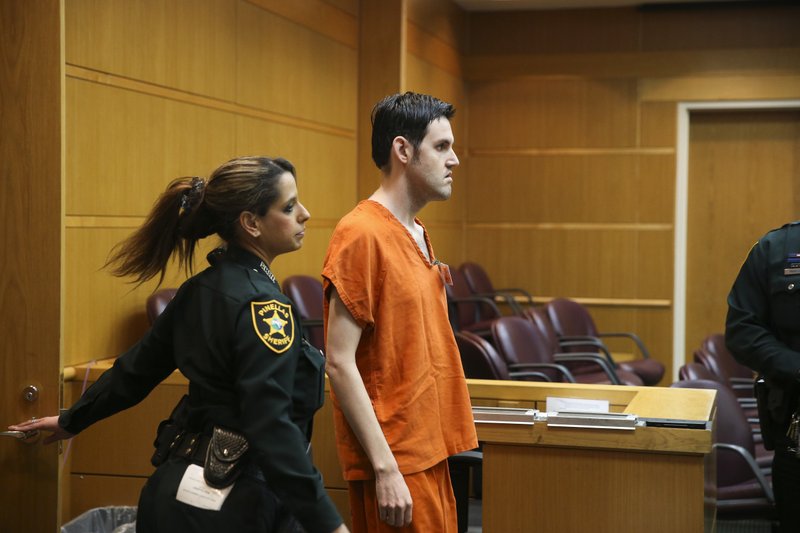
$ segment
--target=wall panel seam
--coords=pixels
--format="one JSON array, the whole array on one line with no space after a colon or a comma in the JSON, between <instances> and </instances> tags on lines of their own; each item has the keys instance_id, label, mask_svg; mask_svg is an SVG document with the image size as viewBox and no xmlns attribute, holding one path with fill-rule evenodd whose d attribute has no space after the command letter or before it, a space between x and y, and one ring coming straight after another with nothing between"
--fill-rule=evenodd
<instances>
[{"instance_id":1,"label":"wall panel seam","mask_svg":"<svg viewBox=\"0 0 800 533\"><path fill-rule=\"evenodd\" d=\"M145 221L145 216L105 215L65 215L65 228L139 228ZM324 228L331 228L335 227L339 220L335 218L312 218L306 222L306 226L311 229Z\"/></svg>"},{"instance_id":2,"label":"wall panel seam","mask_svg":"<svg viewBox=\"0 0 800 533\"><path fill-rule=\"evenodd\" d=\"M468 222L466 225L467 230L474 229L513 230L531 230L596 231L604 231L608 230L619 231L649 231L656 232L673 231L673 223L614 223L602 222L598 223L592 222L545 222L533 223L521 222L517 223L509 222Z\"/></svg>"},{"instance_id":3,"label":"wall panel seam","mask_svg":"<svg viewBox=\"0 0 800 533\"><path fill-rule=\"evenodd\" d=\"M66 77L107 86L171 100L246 117L289 126L325 134L354 140L356 135L354 129L338 127L309 120L264 110L228 101L183 91L146 82L95 70L72 64L66 64Z\"/></svg>"},{"instance_id":4,"label":"wall panel seam","mask_svg":"<svg viewBox=\"0 0 800 533\"><path fill-rule=\"evenodd\" d=\"M471 157L485 157L508 156L512 157L564 155L571 156L583 156L590 155L594 156L617 155L675 155L675 147L626 147L578 148L480 148L470 147L467 154Z\"/></svg>"}]
</instances>

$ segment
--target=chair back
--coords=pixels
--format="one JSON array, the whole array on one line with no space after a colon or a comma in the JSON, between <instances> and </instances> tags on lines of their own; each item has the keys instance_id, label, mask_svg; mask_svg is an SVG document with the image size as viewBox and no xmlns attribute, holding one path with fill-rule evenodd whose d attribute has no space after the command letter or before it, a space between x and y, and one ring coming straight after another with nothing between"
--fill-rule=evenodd
<instances>
[{"instance_id":1,"label":"chair back","mask_svg":"<svg viewBox=\"0 0 800 533\"><path fill-rule=\"evenodd\" d=\"M516 364L537 363L554 364L554 353L544 337L531 321L518 316L504 316L494 320L491 327L493 342L501 356L508 365ZM536 369L544 374L552 381L565 381L564 376L556 370L546 368L544 369Z\"/></svg>"},{"instance_id":2,"label":"chair back","mask_svg":"<svg viewBox=\"0 0 800 533\"><path fill-rule=\"evenodd\" d=\"M309 343L321 350L324 350L324 333L322 324L323 316L323 289L321 281L315 277L304 275L295 275L285 278L282 284L282 290L291 300L303 326L304 333Z\"/></svg>"},{"instance_id":3,"label":"chair back","mask_svg":"<svg viewBox=\"0 0 800 533\"><path fill-rule=\"evenodd\" d=\"M595 337L599 335L595 323L587 309L579 303L567 298L556 298L544 305L548 318L554 329L559 336L590 336Z\"/></svg>"},{"instance_id":4,"label":"chair back","mask_svg":"<svg viewBox=\"0 0 800 533\"><path fill-rule=\"evenodd\" d=\"M752 370L738 362L727 348L723 334L719 333L709 334L702 342L700 350L710 355L715 359L721 374L727 379L736 378L753 379L754 375Z\"/></svg>"},{"instance_id":5,"label":"chair back","mask_svg":"<svg viewBox=\"0 0 800 533\"><path fill-rule=\"evenodd\" d=\"M445 284L446 292L448 300L448 309L450 316L451 323L455 331L462 330L479 321L480 319L479 304L474 302L464 301L455 301L462 298L467 298L473 295L471 290L463 273L457 269L451 269L452 285Z\"/></svg>"},{"instance_id":6,"label":"chair back","mask_svg":"<svg viewBox=\"0 0 800 533\"><path fill-rule=\"evenodd\" d=\"M691 362L683 365L679 368L679 380L683 381L692 380L707 380L720 381L717 377L704 366L695 362Z\"/></svg>"},{"instance_id":7,"label":"chair back","mask_svg":"<svg viewBox=\"0 0 800 533\"><path fill-rule=\"evenodd\" d=\"M150 294L146 301L145 307L149 324L152 325L174 297L177 291L177 288L162 288Z\"/></svg>"},{"instance_id":8,"label":"chair back","mask_svg":"<svg viewBox=\"0 0 800 533\"><path fill-rule=\"evenodd\" d=\"M474 262L466 262L460 265L459 269L463 274L472 292L478 294L491 294L495 292L494 287L488 275L481 265Z\"/></svg>"},{"instance_id":9,"label":"chair back","mask_svg":"<svg viewBox=\"0 0 800 533\"><path fill-rule=\"evenodd\" d=\"M751 426L741 408L735 395L728 386L715 380L703 379L691 379L673 383L671 386L677 388L690 388L711 389L717 391L716 442L736 445L742 447L754 457L755 447ZM728 450L721 449L717 450L717 481L718 487L724 487L741 483L751 480L753 476L752 471L741 457Z\"/></svg>"},{"instance_id":10,"label":"chair back","mask_svg":"<svg viewBox=\"0 0 800 533\"><path fill-rule=\"evenodd\" d=\"M560 351L558 335L549 320L543 307L528 307L523 310L523 316L532 322L544 337L545 342L551 347L552 353L556 353Z\"/></svg>"},{"instance_id":11,"label":"chair back","mask_svg":"<svg viewBox=\"0 0 800 533\"><path fill-rule=\"evenodd\" d=\"M503 380L509 379L508 368L505 362L489 342L477 335L465 331L455 333L455 338L460 354L464 373L467 378Z\"/></svg>"}]
</instances>

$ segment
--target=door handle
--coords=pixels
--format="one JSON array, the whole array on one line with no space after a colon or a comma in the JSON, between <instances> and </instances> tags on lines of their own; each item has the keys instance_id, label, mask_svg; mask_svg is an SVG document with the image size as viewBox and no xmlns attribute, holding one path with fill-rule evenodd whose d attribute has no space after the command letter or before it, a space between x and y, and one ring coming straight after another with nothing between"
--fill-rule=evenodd
<instances>
[{"instance_id":1,"label":"door handle","mask_svg":"<svg viewBox=\"0 0 800 533\"><path fill-rule=\"evenodd\" d=\"M32 430L30 431L8 431L0 432L0 436L13 438L19 440L27 441L30 439L32 439L38 435L38 430Z\"/></svg>"}]
</instances>

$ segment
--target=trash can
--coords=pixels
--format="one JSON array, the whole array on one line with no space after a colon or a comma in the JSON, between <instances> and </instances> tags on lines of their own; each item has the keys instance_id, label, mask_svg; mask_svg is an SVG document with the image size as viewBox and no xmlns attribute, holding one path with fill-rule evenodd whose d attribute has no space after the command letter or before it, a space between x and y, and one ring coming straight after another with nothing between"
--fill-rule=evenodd
<instances>
[{"instance_id":1,"label":"trash can","mask_svg":"<svg viewBox=\"0 0 800 533\"><path fill-rule=\"evenodd\" d=\"M118 506L120 507L107 507L90 509L61 527L60 533L135 533L135 527L137 507Z\"/></svg>"}]
</instances>

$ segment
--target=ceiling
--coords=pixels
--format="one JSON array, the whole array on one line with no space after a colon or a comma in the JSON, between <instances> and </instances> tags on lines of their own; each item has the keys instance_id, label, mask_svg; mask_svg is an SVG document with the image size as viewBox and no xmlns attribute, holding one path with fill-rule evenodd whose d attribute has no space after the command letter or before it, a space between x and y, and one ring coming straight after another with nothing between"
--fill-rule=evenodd
<instances>
[{"instance_id":1,"label":"ceiling","mask_svg":"<svg viewBox=\"0 0 800 533\"><path fill-rule=\"evenodd\" d=\"M706 3L730 1L732 0L455 0L453 1L467 11L496 11L519 10L561 9L578 8L597 8L610 7L633 6L648 4Z\"/></svg>"}]
</instances>

